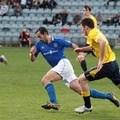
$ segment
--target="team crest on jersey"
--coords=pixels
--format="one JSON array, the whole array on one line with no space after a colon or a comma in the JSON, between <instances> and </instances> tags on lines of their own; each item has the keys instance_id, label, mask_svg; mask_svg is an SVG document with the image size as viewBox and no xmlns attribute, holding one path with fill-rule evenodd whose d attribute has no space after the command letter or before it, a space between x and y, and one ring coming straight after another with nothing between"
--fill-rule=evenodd
<instances>
[{"instance_id":1,"label":"team crest on jersey","mask_svg":"<svg viewBox=\"0 0 120 120\"><path fill-rule=\"evenodd\" d=\"M58 47L58 43L54 43L53 45L54 47Z\"/></svg>"}]
</instances>

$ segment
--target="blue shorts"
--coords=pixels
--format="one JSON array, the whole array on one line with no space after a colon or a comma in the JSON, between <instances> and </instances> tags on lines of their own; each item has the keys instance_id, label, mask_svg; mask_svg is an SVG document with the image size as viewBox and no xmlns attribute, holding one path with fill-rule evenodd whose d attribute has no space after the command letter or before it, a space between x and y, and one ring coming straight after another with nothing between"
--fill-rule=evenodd
<instances>
[{"instance_id":1,"label":"blue shorts","mask_svg":"<svg viewBox=\"0 0 120 120\"><path fill-rule=\"evenodd\" d=\"M100 71L97 71L96 67L92 68L84 73L85 77L90 81L98 80L106 77L108 78L116 85L120 84L120 78L119 67L117 62L115 59L115 61L103 64L103 66Z\"/></svg>"}]
</instances>

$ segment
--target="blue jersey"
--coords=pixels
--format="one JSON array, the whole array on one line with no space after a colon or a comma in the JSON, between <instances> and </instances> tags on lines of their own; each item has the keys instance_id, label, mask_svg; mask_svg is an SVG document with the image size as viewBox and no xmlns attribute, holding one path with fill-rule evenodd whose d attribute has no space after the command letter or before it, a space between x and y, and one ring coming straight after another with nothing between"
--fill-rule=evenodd
<instances>
[{"instance_id":1,"label":"blue jersey","mask_svg":"<svg viewBox=\"0 0 120 120\"><path fill-rule=\"evenodd\" d=\"M37 57L38 53L41 52L41 53L46 60L52 67L56 66L61 59L66 58L65 54L64 53L64 48L67 47L72 47L72 43L71 42L66 40L67 39L61 38L53 38L52 36L52 41L48 44L46 44L40 41L40 40L36 42L36 45L35 43L36 50L35 57Z\"/></svg>"}]
</instances>

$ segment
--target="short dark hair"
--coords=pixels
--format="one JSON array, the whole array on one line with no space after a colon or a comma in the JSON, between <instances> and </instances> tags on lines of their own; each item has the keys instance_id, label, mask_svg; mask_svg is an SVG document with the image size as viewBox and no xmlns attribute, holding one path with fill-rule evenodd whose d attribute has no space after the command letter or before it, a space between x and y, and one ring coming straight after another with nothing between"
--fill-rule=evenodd
<instances>
[{"instance_id":1,"label":"short dark hair","mask_svg":"<svg viewBox=\"0 0 120 120\"><path fill-rule=\"evenodd\" d=\"M86 5L83 7L87 10L91 11L91 7L87 5Z\"/></svg>"},{"instance_id":2,"label":"short dark hair","mask_svg":"<svg viewBox=\"0 0 120 120\"><path fill-rule=\"evenodd\" d=\"M85 25L92 29L95 27L94 24L93 20L90 18L83 18L81 21L82 26L85 27Z\"/></svg>"},{"instance_id":3,"label":"short dark hair","mask_svg":"<svg viewBox=\"0 0 120 120\"><path fill-rule=\"evenodd\" d=\"M48 35L48 30L44 27L40 27L40 29L39 27L35 33L35 35L38 31L43 35L45 31Z\"/></svg>"}]
</instances>

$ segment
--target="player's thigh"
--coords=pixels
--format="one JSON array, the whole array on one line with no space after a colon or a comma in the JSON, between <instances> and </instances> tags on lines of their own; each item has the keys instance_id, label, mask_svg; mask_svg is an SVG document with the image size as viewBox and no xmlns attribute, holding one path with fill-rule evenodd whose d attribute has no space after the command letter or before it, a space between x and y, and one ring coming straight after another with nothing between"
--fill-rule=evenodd
<instances>
[{"instance_id":1,"label":"player's thigh","mask_svg":"<svg viewBox=\"0 0 120 120\"><path fill-rule=\"evenodd\" d=\"M46 75L43 77L42 82L44 85L48 84L49 82L53 82L57 81L61 79L61 77L57 72L53 71L48 71Z\"/></svg>"},{"instance_id":2,"label":"player's thigh","mask_svg":"<svg viewBox=\"0 0 120 120\"><path fill-rule=\"evenodd\" d=\"M81 87L78 81L78 79L71 81L70 84L70 89L71 89L79 94L81 94Z\"/></svg>"}]
</instances>

